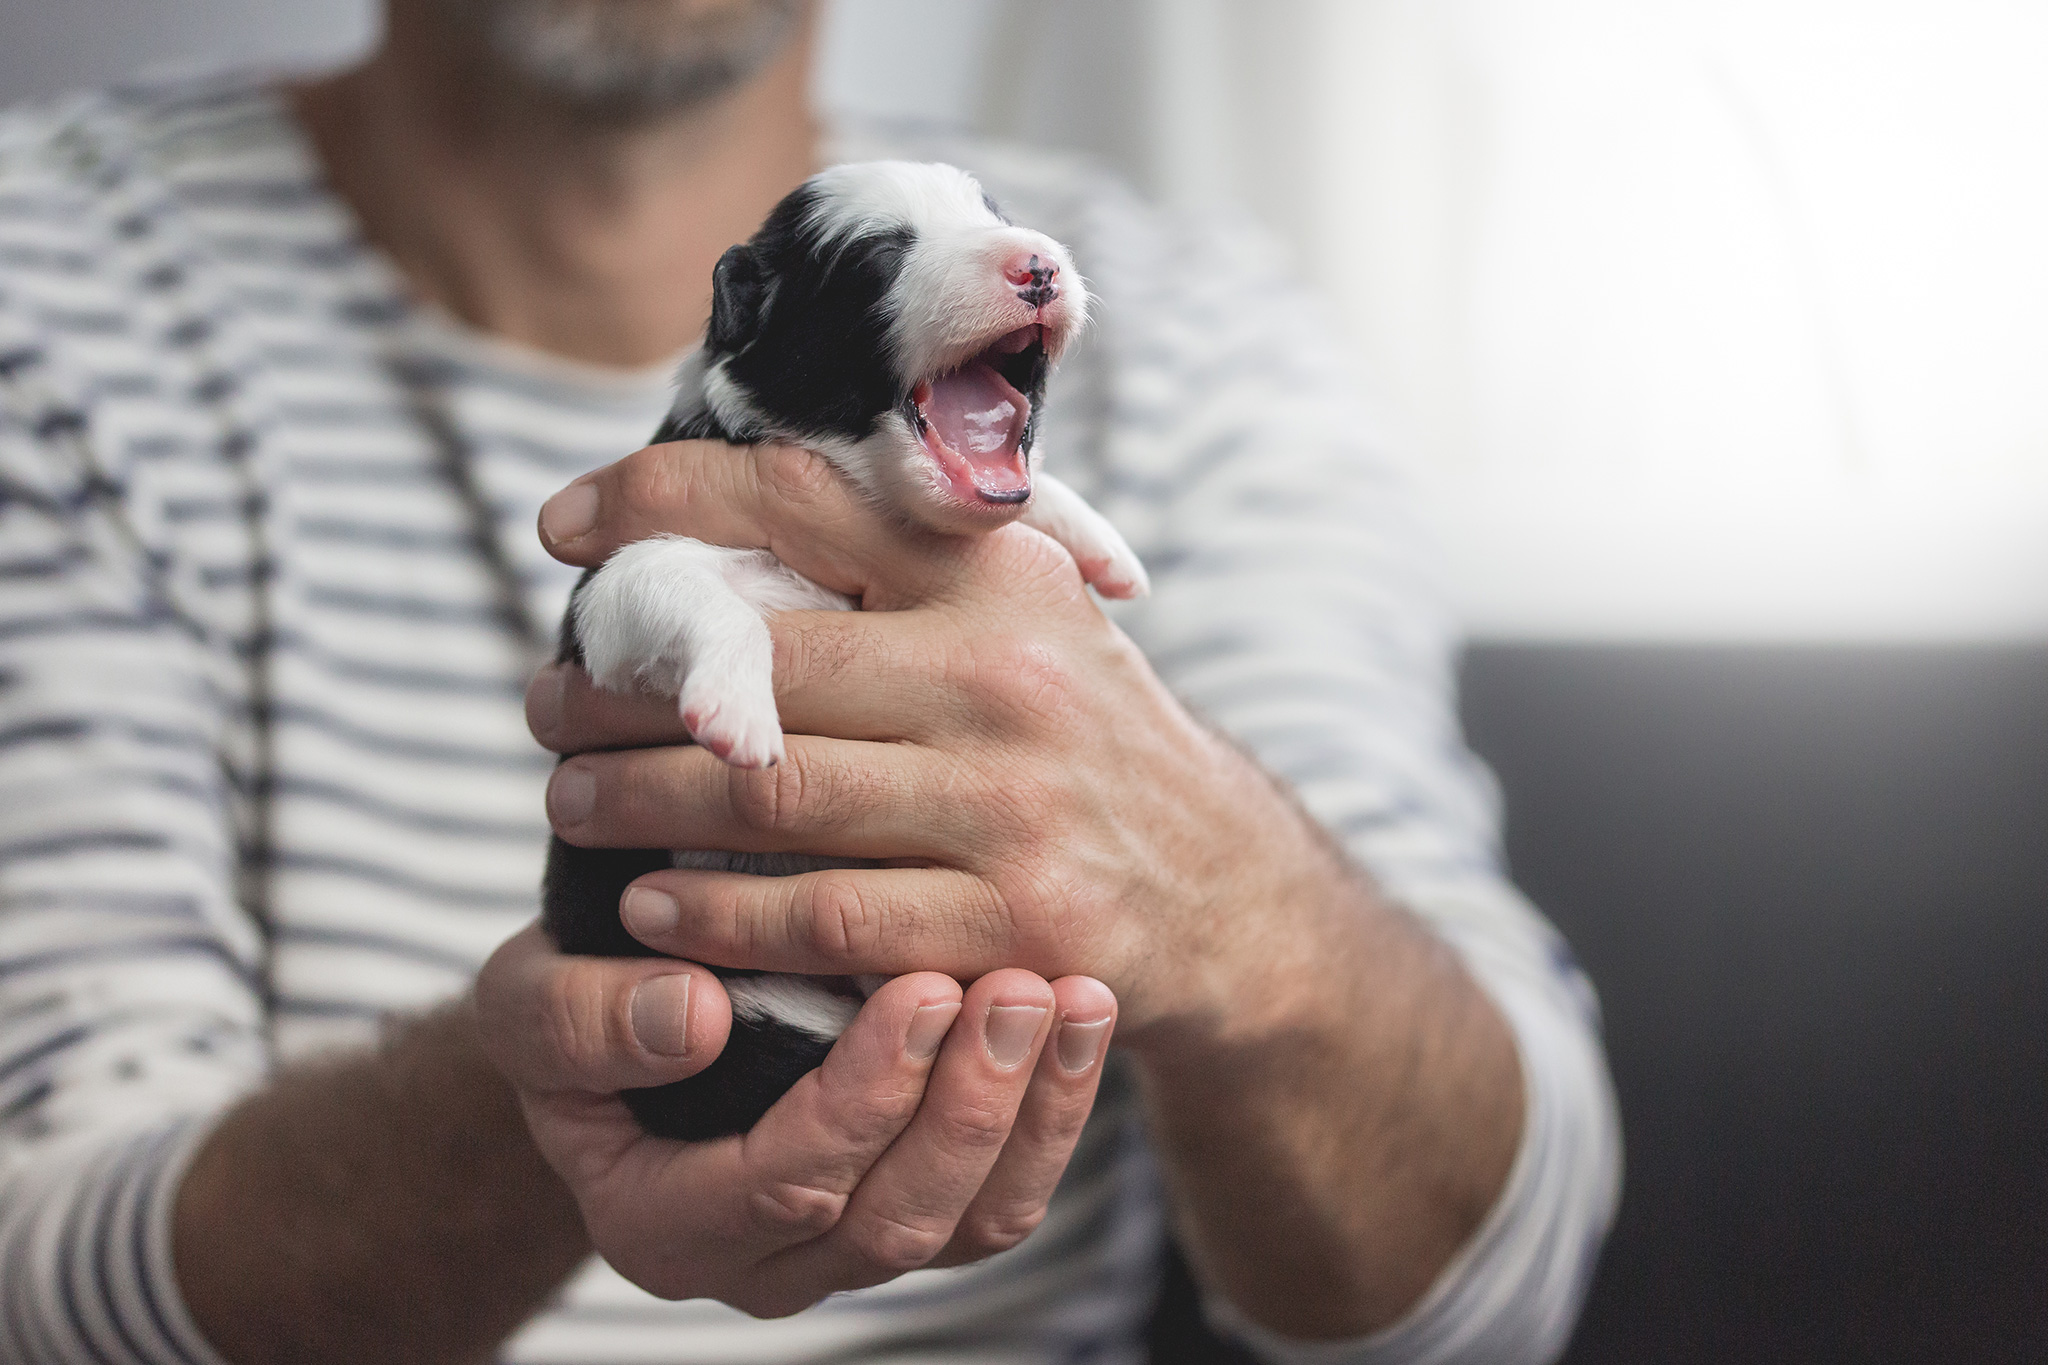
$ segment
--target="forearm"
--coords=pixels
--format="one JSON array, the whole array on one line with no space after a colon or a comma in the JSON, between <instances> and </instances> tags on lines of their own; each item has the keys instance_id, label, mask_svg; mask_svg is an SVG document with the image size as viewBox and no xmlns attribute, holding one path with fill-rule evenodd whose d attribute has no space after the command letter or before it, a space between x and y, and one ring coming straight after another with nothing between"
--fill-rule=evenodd
<instances>
[{"instance_id":1,"label":"forearm","mask_svg":"<svg viewBox=\"0 0 2048 1365\"><path fill-rule=\"evenodd\" d=\"M512 1092L478 1047L472 1013L465 1003L395 1028L377 1053L287 1071L228 1115L193 1159L173 1213L175 1261L182 1294L206 1338L234 1365L483 1360L538 1308L590 1251L581 1220L568 1191L533 1147Z\"/></svg>"},{"instance_id":2,"label":"forearm","mask_svg":"<svg viewBox=\"0 0 2048 1365\"><path fill-rule=\"evenodd\" d=\"M1232 1007L1153 1034L1139 1050L1155 1144L1164 1164L1183 1239L1207 1282L1252 1320L1290 1338L1327 1339L1362 1336L1393 1324L1413 1307L1483 1221L1504 1187L1521 1138L1524 1097L1514 1038L1505 1022L1450 949L1411 917L1381 900L1330 852L1323 902L1268 921L1269 952L1234 954L1242 965Z\"/></svg>"}]
</instances>

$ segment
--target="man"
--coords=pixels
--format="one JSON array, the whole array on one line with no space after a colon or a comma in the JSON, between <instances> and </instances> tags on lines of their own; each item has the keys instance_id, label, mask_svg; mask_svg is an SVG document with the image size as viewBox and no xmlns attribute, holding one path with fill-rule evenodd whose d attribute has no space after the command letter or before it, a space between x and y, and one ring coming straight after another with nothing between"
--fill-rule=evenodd
<instances>
[{"instance_id":1,"label":"man","mask_svg":"<svg viewBox=\"0 0 2048 1365\"><path fill-rule=\"evenodd\" d=\"M1097 176L1001 150L823 143L803 102L812 14L776 0L392 0L385 42L361 68L278 93L248 81L120 94L9 120L0 137L0 469L4 469L0 887L0 1358L71 1361L1133 1360L1158 1244L1154 1170L1218 1318L1275 1360L1543 1360L1560 1350L1613 1199L1616 1139L1588 992L1559 944L1494 869L1483 779L1461 752L1446 702L1445 637L1406 569L1396 500L1312 315L1242 242L1174 233ZM1154 599L1110 624L1050 543L1019 527L970 543L913 539L881 523L803 451L636 445L663 407L663 373L703 324L711 262L822 160L883 150L962 159L1017 216L1068 241L1102 297L1100 324L1049 400L1051 462L1121 525L1154 571ZM519 727L520 683L577 567L658 530L768 549L871 610L775 622L786 764L738 774L688 746L664 705L596 694L576 671L541 669L522 699L539 750ZM614 1095L708 1065L730 1022L722 989L696 962L890 976L825 1064L745 1140L687 1148L641 1137ZM661 873L627 895L627 924L666 958L565 960L531 928L542 788L555 829L581 844L793 849L891 860L887 867L782 880Z\"/></svg>"}]
</instances>

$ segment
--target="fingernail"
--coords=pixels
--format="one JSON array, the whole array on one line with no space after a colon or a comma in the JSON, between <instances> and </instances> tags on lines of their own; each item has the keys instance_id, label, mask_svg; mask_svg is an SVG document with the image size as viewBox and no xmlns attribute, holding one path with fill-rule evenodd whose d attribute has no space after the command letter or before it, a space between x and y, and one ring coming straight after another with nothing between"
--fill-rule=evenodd
<instances>
[{"instance_id":1,"label":"fingernail","mask_svg":"<svg viewBox=\"0 0 2048 1365\"><path fill-rule=\"evenodd\" d=\"M631 1003L632 1028L636 1039L646 1051L662 1056L681 1057L688 1054L687 1024L691 981L688 972L646 979L636 987Z\"/></svg>"},{"instance_id":2,"label":"fingernail","mask_svg":"<svg viewBox=\"0 0 2048 1365\"><path fill-rule=\"evenodd\" d=\"M642 940L663 936L676 929L680 921L680 904L670 895L648 887L634 886L624 893L621 908L622 920L629 933Z\"/></svg>"},{"instance_id":3,"label":"fingernail","mask_svg":"<svg viewBox=\"0 0 2048 1365\"><path fill-rule=\"evenodd\" d=\"M985 1044L990 1057L1002 1068L1014 1067L1028 1055L1047 1011L1040 1007L1009 1007L993 1006L987 1012L985 1027Z\"/></svg>"},{"instance_id":4,"label":"fingernail","mask_svg":"<svg viewBox=\"0 0 2048 1365\"><path fill-rule=\"evenodd\" d=\"M1111 1022L1109 1018L1088 1023L1064 1022L1060 1025L1057 1036L1057 1054L1060 1067L1071 1076L1086 1072L1099 1059Z\"/></svg>"},{"instance_id":5,"label":"fingernail","mask_svg":"<svg viewBox=\"0 0 2048 1365\"><path fill-rule=\"evenodd\" d=\"M599 507L599 493L594 483L579 483L566 488L554 495L544 503L539 516L540 528L549 541L557 544L573 540L589 532L596 523Z\"/></svg>"},{"instance_id":6,"label":"fingernail","mask_svg":"<svg viewBox=\"0 0 2048 1365\"><path fill-rule=\"evenodd\" d=\"M937 1053L961 1007L958 1002L920 1007L915 1011L906 1037L905 1052L914 1061L927 1061Z\"/></svg>"},{"instance_id":7,"label":"fingernail","mask_svg":"<svg viewBox=\"0 0 2048 1365\"><path fill-rule=\"evenodd\" d=\"M596 793L594 775L584 768L572 765L558 766L547 788L546 805L550 820L558 826L573 826L588 818L594 810Z\"/></svg>"},{"instance_id":8,"label":"fingernail","mask_svg":"<svg viewBox=\"0 0 2048 1365\"><path fill-rule=\"evenodd\" d=\"M530 731L545 744L561 726L567 682L566 671L561 665L550 665L539 670L531 681L526 696L527 719Z\"/></svg>"}]
</instances>

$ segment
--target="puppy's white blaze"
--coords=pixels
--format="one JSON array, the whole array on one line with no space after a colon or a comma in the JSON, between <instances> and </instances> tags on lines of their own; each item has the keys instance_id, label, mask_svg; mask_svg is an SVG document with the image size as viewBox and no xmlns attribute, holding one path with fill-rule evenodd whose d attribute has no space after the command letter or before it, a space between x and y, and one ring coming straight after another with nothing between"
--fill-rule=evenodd
<instances>
[{"instance_id":1,"label":"puppy's white blaze","mask_svg":"<svg viewBox=\"0 0 2048 1365\"><path fill-rule=\"evenodd\" d=\"M859 238L908 229L923 233L1003 226L1001 219L989 209L980 184L968 173L950 165L901 161L879 161L838 165L818 173L810 182L819 192L805 217L804 226L826 250L840 248Z\"/></svg>"},{"instance_id":2,"label":"puppy's white blaze","mask_svg":"<svg viewBox=\"0 0 2048 1365\"><path fill-rule=\"evenodd\" d=\"M859 1012L860 1002L820 987L806 978L779 974L748 977L728 977L723 980L735 1018L751 1023L773 1022L828 1043L839 1038Z\"/></svg>"}]
</instances>

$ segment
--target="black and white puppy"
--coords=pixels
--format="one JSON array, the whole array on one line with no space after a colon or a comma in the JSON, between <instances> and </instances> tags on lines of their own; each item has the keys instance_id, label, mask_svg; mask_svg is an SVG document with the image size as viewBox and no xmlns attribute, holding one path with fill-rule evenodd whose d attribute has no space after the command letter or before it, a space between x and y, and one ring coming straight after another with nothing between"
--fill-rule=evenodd
<instances>
[{"instance_id":1,"label":"black and white puppy","mask_svg":"<svg viewBox=\"0 0 2048 1365\"><path fill-rule=\"evenodd\" d=\"M1035 439L1048 373L1084 324L1089 297L1063 246L1007 221L970 175L948 165L878 162L838 166L814 176L782 201L750 242L730 249L716 266L710 328L680 369L678 399L654 439L796 444L818 452L870 499L910 526L947 533L981 533L1020 518L1063 544L1100 594L1127 599L1147 591L1145 571L1121 536L1071 489L1039 472ZM564 623L561 661L583 664L599 687L674 695L691 737L725 762L746 768L773 765L785 752L772 689L767 613L788 609L852 609L858 604L799 575L765 551L724 548L666 535L625 546L578 584ZM733 1006L733 1032L720 1058L692 1079L623 1096L644 1127L657 1134L696 1141L745 1131L831 1048L873 983L719 969ZM706 851L581 849L553 839L544 886L544 924L564 952L617 956L649 953L621 927L620 896L634 877L665 867L694 867L783 876L846 863L842 860Z\"/></svg>"}]
</instances>

